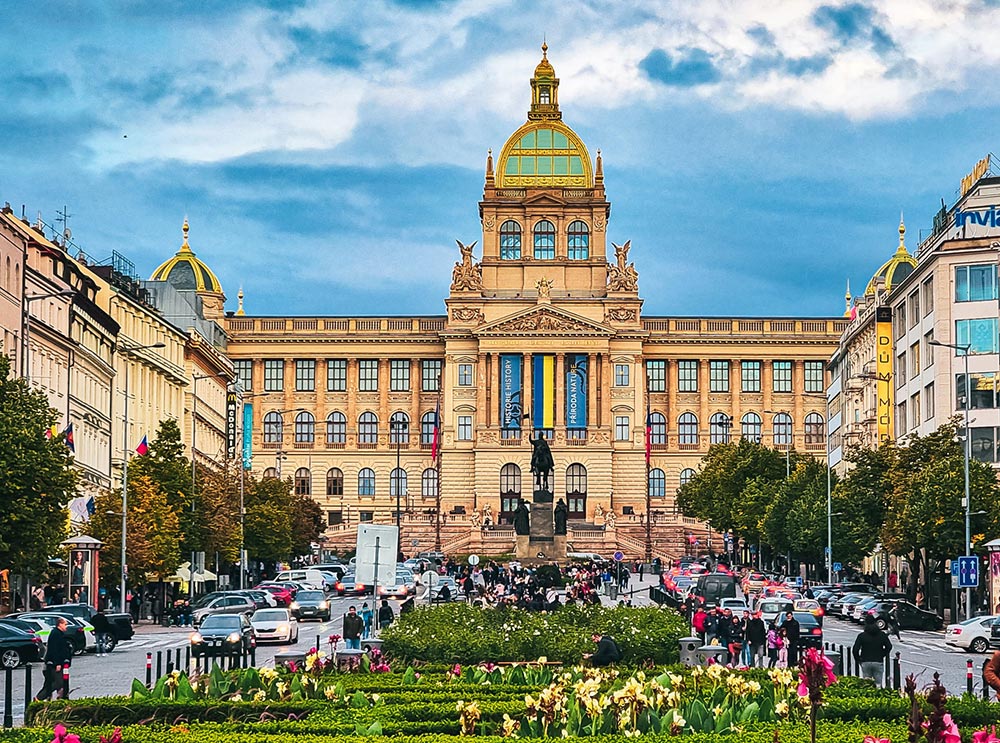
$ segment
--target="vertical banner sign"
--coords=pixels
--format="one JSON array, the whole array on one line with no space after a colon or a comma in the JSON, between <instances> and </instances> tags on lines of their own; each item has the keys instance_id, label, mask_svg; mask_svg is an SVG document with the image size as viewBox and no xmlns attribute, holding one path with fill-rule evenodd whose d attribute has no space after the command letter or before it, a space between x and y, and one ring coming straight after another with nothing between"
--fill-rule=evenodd
<instances>
[{"instance_id":1,"label":"vertical banner sign","mask_svg":"<svg viewBox=\"0 0 1000 743\"><path fill-rule=\"evenodd\" d=\"M567 369L565 382L566 396L566 426L570 429L585 429L587 425L587 402L588 380L587 356L583 354L566 354L566 361Z\"/></svg>"},{"instance_id":2,"label":"vertical banner sign","mask_svg":"<svg viewBox=\"0 0 1000 743\"><path fill-rule=\"evenodd\" d=\"M520 429L522 416L522 359L521 355L505 354L500 356L500 406L499 415L502 429Z\"/></svg>"},{"instance_id":3,"label":"vertical banner sign","mask_svg":"<svg viewBox=\"0 0 1000 743\"><path fill-rule=\"evenodd\" d=\"M532 389L533 423L534 429L554 429L555 359L553 355L534 355L533 360Z\"/></svg>"},{"instance_id":4,"label":"vertical banner sign","mask_svg":"<svg viewBox=\"0 0 1000 743\"><path fill-rule=\"evenodd\" d=\"M252 404L248 403L244 403L243 410L243 425L242 436L243 450L242 454L243 460L243 468L247 470L251 469L252 463L252 421L253 417Z\"/></svg>"},{"instance_id":5,"label":"vertical banner sign","mask_svg":"<svg viewBox=\"0 0 1000 743\"><path fill-rule=\"evenodd\" d=\"M876 311L876 386L877 408L877 441L879 445L894 440L893 407L893 355L892 332L892 315L891 308L886 306L877 306Z\"/></svg>"},{"instance_id":6,"label":"vertical banner sign","mask_svg":"<svg viewBox=\"0 0 1000 743\"><path fill-rule=\"evenodd\" d=\"M235 392L227 392L226 422L226 440L227 444L226 453L226 459L230 460L234 459L236 455L237 439L237 409L239 398Z\"/></svg>"}]
</instances>

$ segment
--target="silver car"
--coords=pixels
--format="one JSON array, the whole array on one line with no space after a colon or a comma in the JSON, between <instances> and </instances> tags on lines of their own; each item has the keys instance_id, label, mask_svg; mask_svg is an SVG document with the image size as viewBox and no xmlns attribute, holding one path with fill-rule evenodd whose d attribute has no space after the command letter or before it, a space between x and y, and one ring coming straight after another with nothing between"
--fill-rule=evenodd
<instances>
[{"instance_id":1,"label":"silver car","mask_svg":"<svg viewBox=\"0 0 1000 743\"><path fill-rule=\"evenodd\" d=\"M192 611L193 624L198 627L204 619L210 616L222 614L244 614L248 616L254 613L257 609L256 605L248 597L239 595L221 595L211 600L204 605Z\"/></svg>"}]
</instances>

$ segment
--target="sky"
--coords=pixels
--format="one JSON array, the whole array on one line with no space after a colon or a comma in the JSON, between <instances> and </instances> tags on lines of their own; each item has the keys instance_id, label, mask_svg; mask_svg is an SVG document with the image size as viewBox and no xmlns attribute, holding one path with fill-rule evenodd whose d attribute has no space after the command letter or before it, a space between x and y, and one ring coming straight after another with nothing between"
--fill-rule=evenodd
<instances>
[{"instance_id":1,"label":"sky","mask_svg":"<svg viewBox=\"0 0 1000 743\"><path fill-rule=\"evenodd\" d=\"M3 96L0 105L0 200L54 225L65 206L74 244L98 261L118 251L146 278L180 247L182 221L189 218L191 247L220 277L232 311L242 286L248 315L442 314L458 246L481 238L478 214L487 149L496 153L527 117L531 78L544 36L557 75L563 120L581 136L593 155L601 148L611 216L608 241L631 241L646 315L835 316L843 313L846 281L856 293L896 248L901 212L914 250L942 202L954 203L961 178L994 147L1000 92L991 82L1000 66L1000 48L989 29L1000 27L1000 0L721 1L589 0L341 0L15 1L0 31Z\"/></svg>"}]
</instances>

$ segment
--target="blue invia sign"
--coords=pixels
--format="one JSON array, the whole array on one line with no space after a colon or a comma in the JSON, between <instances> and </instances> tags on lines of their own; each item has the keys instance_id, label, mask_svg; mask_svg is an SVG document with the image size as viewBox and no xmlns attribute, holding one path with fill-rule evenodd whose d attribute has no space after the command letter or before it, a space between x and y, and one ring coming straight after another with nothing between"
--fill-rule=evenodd
<instances>
[{"instance_id":1,"label":"blue invia sign","mask_svg":"<svg viewBox=\"0 0 1000 743\"><path fill-rule=\"evenodd\" d=\"M1000 218L1000 211L996 205L992 205L987 208L978 210L956 210L954 226L958 228L964 227L968 223L972 225L988 226L995 228L999 226Z\"/></svg>"}]
</instances>

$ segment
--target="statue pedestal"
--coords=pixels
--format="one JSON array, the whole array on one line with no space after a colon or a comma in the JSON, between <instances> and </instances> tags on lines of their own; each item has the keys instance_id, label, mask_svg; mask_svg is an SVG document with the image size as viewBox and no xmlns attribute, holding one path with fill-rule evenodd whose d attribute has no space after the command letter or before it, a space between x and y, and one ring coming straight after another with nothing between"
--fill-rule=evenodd
<instances>
[{"instance_id":1,"label":"statue pedestal","mask_svg":"<svg viewBox=\"0 0 1000 743\"><path fill-rule=\"evenodd\" d=\"M553 504L553 495L551 491L546 489L535 489L533 492L533 503L538 504Z\"/></svg>"},{"instance_id":2,"label":"statue pedestal","mask_svg":"<svg viewBox=\"0 0 1000 743\"><path fill-rule=\"evenodd\" d=\"M516 540L516 557L524 564L542 564L553 561L562 561L566 556L566 535L554 535L553 510L551 503L551 493L547 491L536 491L536 501L530 504L530 527L528 535L517 535ZM545 493L549 498L548 502L537 502L538 493Z\"/></svg>"}]
</instances>

